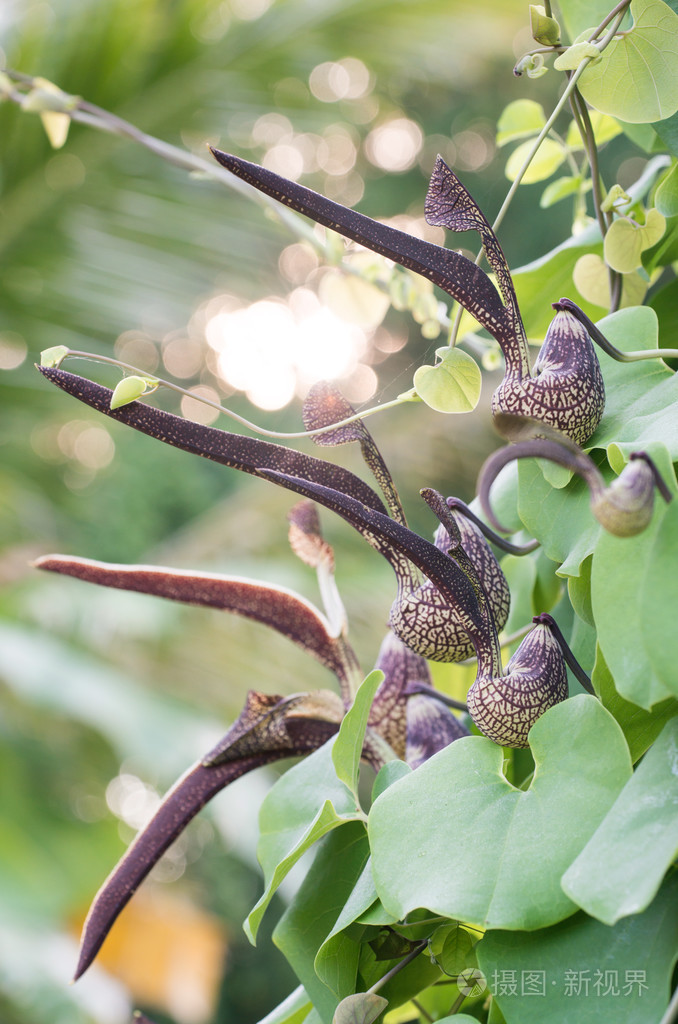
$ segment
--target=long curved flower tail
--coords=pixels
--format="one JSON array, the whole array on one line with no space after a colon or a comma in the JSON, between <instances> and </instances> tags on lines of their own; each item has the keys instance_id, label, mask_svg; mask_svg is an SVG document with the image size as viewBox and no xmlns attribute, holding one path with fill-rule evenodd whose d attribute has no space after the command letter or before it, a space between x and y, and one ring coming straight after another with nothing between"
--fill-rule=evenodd
<instances>
[{"instance_id":1,"label":"long curved flower tail","mask_svg":"<svg viewBox=\"0 0 678 1024\"><path fill-rule=\"evenodd\" d=\"M455 232L474 230L480 235L486 258L496 276L506 308L506 315L510 320L514 336L520 339L519 345L526 361L527 341L509 267L499 242L491 226L473 198L444 160L437 156L425 202L425 215L427 223L436 226L441 226ZM523 371L530 371L527 362Z\"/></svg>"},{"instance_id":2,"label":"long curved flower tail","mask_svg":"<svg viewBox=\"0 0 678 1024\"><path fill-rule=\"evenodd\" d=\"M371 434L361 419L345 426L332 429L332 424L351 417L356 412L336 386L329 382L321 381L311 387L304 401L302 416L307 430L313 430L326 426L330 429L313 437L314 443L325 446L336 446L354 442L359 442L363 458L380 487L392 517L403 524L407 525L403 508L398 493L391 475Z\"/></svg>"},{"instance_id":3,"label":"long curved flower tail","mask_svg":"<svg viewBox=\"0 0 678 1024\"><path fill-rule=\"evenodd\" d=\"M238 177L292 209L427 278L459 302L495 337L505 336L507 323L506 311L490 278L470 260L459 253L428 242L376 221L260 166L211 147L212 154L219 163Z\"/></svg>"},{"instance_id":4,"label":"long curved flower tail","mask_svg":"<svg viewBox=\"0 0 678 1024\"><path fill-rule=\"evenodd\" d=\"M116 919L136 890L163 854L205 804L217 793L234 780L257 767L274 761L281 755L270 754L216 767L206 767L201 763L195 764L175 785L168 793L151 821L132 843L96 895L86 919L81 940L80 954L73 980L80 978L92 963Z\"/></svg>"},{"instance_id":5,"label":"long curved flower tail","mask_svg":"<svg viewBox=\"0 0 678 1024\"><path fill-rule=\"evenodd\" d=\"M232 468L255 475L260 475L258 467L274 469L343 490L372 508L385 512L383 503L375 491L356 475L341 467L298 451L258 439L232 433L194 422L137 401L113 410L110 406L112 390L87 379L57 368L38 366L45 378L90 407L145 434L172 446Z\"/></svg>"},{"instance_id":6,"label":"long curved flower tail","mask_svg":"<svg viewBox=\"0 0 678 1024\"><path fill-rule=\"evenodd\" d=\"M254 769L285 757L300 755L316 749L337 731L343 714L343 706L338 696L330 693L303 694L288 698L251 692L242 713L221 742L202 760L189 769L168 792L150 822L137 836L97 893L84 925L79 959L75 974L76 981L89 967L122 909L162 855L208 801L233 781ZM320 711L324 717L312 717Z\"/></svg>"},{"instance_id":7,"label":"long curved flower tail","mask_svg":"<svg viewBox=\"0 0 678 1024\"><path fill-rule=\"evenodd\" d=\"M67 555L47 555L39 558L33 563L36 568L77 578L86 582L113 588L143 593L171 600L223 610L248 618L274 629L305 650L336 675L342 684L348 684L349 677L357 667L355 656L345 639L334 631L325 617L305 598L283 587L266 584L240 577L198 572L190 572L161 567L107 563Z\"/></svg>"}]
</instances>

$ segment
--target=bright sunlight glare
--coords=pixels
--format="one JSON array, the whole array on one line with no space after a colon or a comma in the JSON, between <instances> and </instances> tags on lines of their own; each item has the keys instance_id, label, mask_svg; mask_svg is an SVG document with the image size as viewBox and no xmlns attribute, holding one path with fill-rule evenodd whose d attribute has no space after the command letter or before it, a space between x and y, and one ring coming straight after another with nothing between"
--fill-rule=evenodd
<instances>
[{"instance_id":1,"label":"bright sunlight glare","mask_svg":"<svg viewBox=\"0 0 678 1024\"><path fill-rule=\"evenodd\" d=\"M316 295L307 288L297 288L289 297L288 302L272 299L261 300L245 308L216 310L206 323L205 332L208 343L217 354L217 373L229 387L245 392L249 400L261 409L273 411L284 407L297 395L303 396L311 385L320 380L346 379L356 370L367 346L366 333L358 327L348 323L319 301Z\"/></svg>"}]
</instances>

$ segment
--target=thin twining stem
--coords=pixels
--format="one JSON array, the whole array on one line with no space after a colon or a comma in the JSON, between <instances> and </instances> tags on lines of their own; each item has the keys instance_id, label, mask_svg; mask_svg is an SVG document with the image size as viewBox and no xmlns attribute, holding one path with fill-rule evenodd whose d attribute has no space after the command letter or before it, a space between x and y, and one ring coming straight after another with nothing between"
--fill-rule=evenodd
<instances>
[{"instance_id":1,"label":"thin twining stem","mask_svg":"<svg viewBox=\"0 0 678 1024\"><path fill-rule=\"evenodd\" d=\"M426 1009L416 998L412 998L411 1001L412 1005L416 1008L420 1015L431 1024L434 1024L434 1018Z\"/></svg>"},{"instance_id":2,"label":"thin twining stem","mask_svg":"<svg viewBox=\"0 0 678 1024\"><path fill-rule=\"evenodd\" d=\"M77 123L134 141L169 163L184 170L219 181L274 213L297 237L310 243L317 252L327 257L326 245L312 226L286 206L261 191L251 188L217 164L211 163L191 152L172 145L142 131L129 122L106 110L79 98L62 93L66 100L72 101L72 106L59 110ZM36 87L37 78L9 69L5 69L0 72L10 79L30 89ZM19 91L0 90L0 99L5 98L21 106L27 93ZM483 338L466 343L481 356L488 350ZM342 260L341 268L344 273L364 279L364 275L355 267ZM450 320L446 312L435 317L443 330L449 329ZM371 283L381 291L388 292L388 287L379 281Z\"/></svg>"},{"instance_id":3,"label":"thin twining stem","mask_svg":"<svg viewBox=\"0 0 678 1024\"><path fill-rule=\"evenodd\" d=\"M285 439L311 438L328 432L327 425L312 430L293 432L281 432L265 428L252 422L217 402L199 393L191 391L118 359L94 353L68 349L59 364L66 358L76 358L113 365L122 369L131 371L135 374L148 379L149 383L167 388L193 400L199 402L224 414L248 429L263 436ZM393 400L357 413L351 416L332 424L332 428L343 427L388 409L396 407L407 402L419 400L414 392L406 392Z\"/></svg>"},{"instance_id":4,"label":"thin twining stem","mask_svg":"<svg viewBox=\"0 0 678 1024\"><path fill-rule=\"evenodd\" d=\"M384 975L372 986L367 991L370 993L376 993L411 962L428 946L428 938L423 940L408 954L397 964Z\"/></svg>"},{"instance_id":5,"label":"thin twining stem","mask_svg":"<svg viewBox=\"0 0 678 1024\"><path fill-rule=\"evenodd\" d=\"M594 210L601 234L604 237L612 222L612 212L604 212L602 207L604 187L599 165L597 144L587 104L578 89L575 89L571 97L573 109L578 111L577 123L591 167L591 176ZM607 266L610 298L609 313L615 312L618 308L621 300L622 282L621 275L611 267Z\"/></svg>"},{"instance_id":6,"label":"thin twining stem","mask_svg":"<svg viewBox=\"0 0 678 1024\"><path fill-rule=\"evenodd\" d=\"M594 133L587 105L578 89L574 89L572 96L572 108L577 111L576 121L591 168L591 178L595 212L602 237L610 226L610 215L606 216L602 209L603 197L603 185L600 172L597 147Z\"/></svg>"},{"instance_id":7,"label":"thin twining stem","mask_svg":"<svg viewBox=\"0 0 678 1024\"><path fill-rule=\"evenodd\" d=\"M655 349L624 351L617 348L608 340L590 319L577 305L567 298L561 298L558 304L559 308L563 309L569 312L583 324L593 341L595 341L604 352L616 360L622 362L632 362L655 358L670 359L678 359L678 349Z\"/></svg>"},{"instance_id":8,"label":"thin twining stem","mask_svg":"<svg viewBox=\"0 0 678 1024\"><path fill-rule=\"evenodd\" d=\"M505 199L492 225L492 231L496 233L504 218L523 178L541 145L575 89L579 79L593 58L586 57L571 75L564 91L535 141L509 189ZM590 41L594 42L609 22L621 11L619 22L631 0L625 0L593 31ZM449 337L449 346L454 348L463 312L463 307L459 306ZM609 45L617 31L618 25L616 21L612 28L596 46L600 53ZM482 247L476 256L475 263L479 265L483 256Z\"/></svg>"},{"instance_id":9,"label":"thin twining stem","mask_svg":"<svg viewBox=\"0 0 678 1024\"><path fill-rule=\"evenodd\" d=\"M131 123L108 111L78 97L69 97L73 102L73 108L58 111L68 115L73 121L134 141L169 163L189 172L195 172L216 180L274 212L294 233L308 241L318 250L324 252L323 242L308 225L292 211L279 205L268 197L261 194L254 195L242 182L234 181L232 176L221 168L204 158L166 142L144 132ZM7 68L2 71L8 78L31 88L36 87L36 78ZM7 98L21 106L25 94L17 92L8 94Z\"/></svg>"},{"instance_id":10,"label":"thin twining stem","mask_svg":"<svg viewBox=\"0 0 678 1024\"><path fill-rule=\"evenodd\" d=\"M593 32L588 41L594 42L602 31L620 14L619 23L621 22L622 18L630 4L631 0L621 0L603 20ZM616 24L614 30L615 35L619 26Z\"/></svg>"}]
</instances>

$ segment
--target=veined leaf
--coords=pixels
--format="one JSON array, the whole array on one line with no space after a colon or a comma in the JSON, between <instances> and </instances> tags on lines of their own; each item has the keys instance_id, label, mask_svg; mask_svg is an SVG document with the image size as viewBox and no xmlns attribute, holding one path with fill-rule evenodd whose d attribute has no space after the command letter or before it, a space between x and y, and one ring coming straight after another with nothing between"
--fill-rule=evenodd
<instances>
[{"instance_id":1,"label":"veined leaf","mask_svg":"<svg viewBox=\"0 0 678 1024\"><path fill-rule=\"evenodd\" d=\"M434 366L420 366L415 373L413 383L417 393L424 402L436 411L446 413L462 413L472 411L478 403L482 384L482 374L477 364L471 356L459 349L441 348L436 353L442 360Z\"/></svg>"},{"instance_id":2,"label":"veined leaf","mask_svg":"<svg viewBox=\"0 0 678 1024\"><path fill-rule=\"evenodd\" d=\"M502 775L503 750L485 739L474 736L458 740L391 787L373 804L368 825L373 858L375 887L385 908L399 918L419 907L482 927L528 929L559 921L573 913L576 906L563 894L559 880L608 812L632 772L629 753L619 726L595 698L583 694L553 707L534 725L529 737L538 770L528 791L518 792ZM413 857L412 822L416 822L417 846Z\"/></svg>"},{"instance_id":3,"label":"veined leaf","mask_svg":"<svg viewBox=\"0 0 678 1024\"><path fill-rule=\"evenodd\" d=\"M678 944L678 874L674 873L645 913L625 918L612 928L581 913L553 927L525 933L498 931L487 933L478 947L478 963L488 979L507 1024L593 1024L643 1024L660 1021L669 1001L671 974ZM533 982L533 999L521 995L521 978ZM515 977L519 980L516 992L500 985L501 979Z\"/></svg>"},{"instance_id":4,"label":"veined leaf","mask_svg":"<svg viewBox=\"0 0 678 1024\"><path fill-rule=\"evenodd\" d=\"M620 918L644 911L655 897L665 873L678 853L678 718L673 718L665 727L584 849L563 876L563 889L574 901L591 915L609 925L614 925Z\"/></svg>"},{"instance_id":5,"label":"veined leaf","mask_svg":"<svg viewBox=\"0 0 678 1024\"><path fill-rule=\"evenodd\" d=\"M630 9L633 17L633 27L612 41L602 54L600 61L584 70L579 82L579 88L586 101L597 109L630 123L647 123L666 119L678 110L678 76L674 73L678 54L678 15L662 0L632 0Z\"/></svg>"}]
</instances>

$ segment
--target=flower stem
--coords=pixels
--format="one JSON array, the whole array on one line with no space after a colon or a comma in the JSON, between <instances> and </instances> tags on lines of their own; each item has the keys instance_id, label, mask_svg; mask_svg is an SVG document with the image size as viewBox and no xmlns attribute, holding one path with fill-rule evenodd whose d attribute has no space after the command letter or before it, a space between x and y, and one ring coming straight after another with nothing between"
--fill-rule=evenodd
<instances>
[{"instance_id":1,"label":"flower stem","mask_svg":"<svg viewBox=\"0 0 678 1024\"><path fill-rule=\"evenodd\" d=\"M412 1005L416 1008L421 1017L425 1018L430 1024L434 1024L434 1018L426 1009L416 998L412 998L411 1001Z\"/></svg>"},{"instance_id":2,"label":"flower stem","mask_svg":"<svg viewBox=\"0 0 678 1024\"><path fill-rule=\"evenodd\" d=\"M428 939L424 939L408 954L397 964L384 975L372 986L367 991L371 993L376 993L412 961L425 949L428 943Z\"/></svg>"},{"instance_id":3,"label":"flower stem","mask_svg":"<svg viewBox=\"0 0 678 1024\"><path fill-rule=\"evenodd\" d=\"M542 143L547 136L562 110L572 95L581 76L593 58L584 59L570 76L564 91L535 141L509 189L502 205L492 225L492 231L496 233L506 214L520 184ZM591 37L591 41L595 40L608 24L619 14L620 22L631 0L622 0L595 30ZM448 344L451 348L455 345L463 310L459 306L449 336ZM612 40L619 25L616 22L597 46L601 54ZM475 262L479 265L483 256L483 248L477 254Z\"/></svg>"},{"instance_id":4,"label":"flower stem","mask_svg":"<svg viewBox=\"0 0 678 1024\"><path fill-rule=\"evenodd\" d=\"M280 439L297 439L317 436L325 433L330 429L326 426L307 431L289 432L274 431L260 426L232 411L215 401L120 360L102 355L69 349L64 356L64 359L69 357L78 358L109 364L153 380L160 386L167 388L193 400L197 401L224 414L248 429L260 435ZM414 392L405 392L393 400L370 408L332 424L332 428L343 427L377 413L418 399Z\"/></svg>"}]
</instances>

